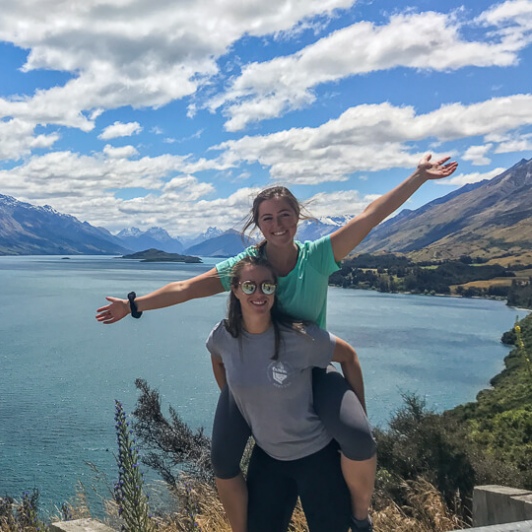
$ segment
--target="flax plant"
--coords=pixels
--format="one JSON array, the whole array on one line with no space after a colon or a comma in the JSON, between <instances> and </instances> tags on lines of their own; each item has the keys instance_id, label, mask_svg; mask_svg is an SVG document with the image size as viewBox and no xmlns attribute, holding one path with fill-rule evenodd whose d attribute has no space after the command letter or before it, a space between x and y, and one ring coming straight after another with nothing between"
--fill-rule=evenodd
<instances>
[{"instance_id":1,"label":"flax plant","mask_svg":"<svg viewBox=\"0 0 532 532\"><path fill-rule=\"evenodd\" d=\"M148 498L143 491L143 478L139 468L139 458L133 437L133 431L129 425L122 405L119 401L115 401L115 427L117 436L118 448L117 462L119 476L114 488L114 497L119 509L118 512L123 522L122 527L123 532L154 532L156 527L149 514Z\"/></svg>"}]
</instances>

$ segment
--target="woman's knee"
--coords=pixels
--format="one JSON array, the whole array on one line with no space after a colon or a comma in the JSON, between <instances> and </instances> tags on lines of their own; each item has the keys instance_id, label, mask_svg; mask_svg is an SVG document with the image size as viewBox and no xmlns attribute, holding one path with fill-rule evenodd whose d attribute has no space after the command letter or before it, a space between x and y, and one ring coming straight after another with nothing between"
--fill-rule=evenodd
<instances>
[{"instance_id":1,"label":"woman's knee","mask_svg":"<svg viewBox=\"0 0 532 532\"><path fill-rule=\"evenodd\" d=\"M358 461L363 461L368 460L374 456L375 456L377 448L375 439L370 431L359 431L357 432L351 432L349 436L337 440L341 450L344 455L351 460Z\"/></svg>"},{"instance_id":2,"label":"woman's knee","mask_svg":"<svg viewBox=\"0 0 532 532\"><path fill-rule=\"evenodd\" d=\"M321 369L313 371L314 408L328 432L338 443L344 455L353 460L366 460L374 456L376 449L376 443L368 420L360 401L343 376L332 367L325 370Z\"/></svg>"}]
</instances>

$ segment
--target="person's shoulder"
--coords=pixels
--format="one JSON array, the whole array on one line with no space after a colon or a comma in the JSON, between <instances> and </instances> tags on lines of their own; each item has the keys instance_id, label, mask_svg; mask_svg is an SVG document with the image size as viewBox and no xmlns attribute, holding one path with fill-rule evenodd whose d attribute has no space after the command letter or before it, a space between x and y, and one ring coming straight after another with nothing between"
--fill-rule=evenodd
<instances>
[{"instance_id":1,"label":"person's shoulder","mask_svg":"<svg viewBox=\"0 0 532 532\"><path fill-rule=\"evenodd\" d=\"M248 256L256 256L258 253L256 245L251 245L236 255L227 258L217 264L217 268L222 268L228 265L233 265L240 260Z\"/></svg>"},{"instance_id":2,"label":"person's shoulder","mask_svg":"<svg viewBox=\"0 0 532 532\"><path fill-rule=\"evenodd\" d=\"M305 332L309 335L314 337L315 336L322 336L325 331L319 327L316 323L312 322L306 322L304 325Z\"/></svg>"},{"instance_id":3,"label":"person's shoulder","mask_svg":"<svg viewBox=\"0 0 532 532\"><path fill-rule=\"evenodd\" d=\"M210 342L214 340L219 339L225 335L226 333L227 335L227 330L225 326L225 320L222 320L216 324L211 331L208 338L207 342Z\"/></svg>"},{"instance_id":4,"label":"person's shoulder","mask_svg":"<svg viewBox=\"0 0 532 532\"><path fill-rule=\"evenodd\" d=\"M227 320L223 319L221 321L216 324L212 331L212 333L218 335L227 334L227 329L225 324Z\"/></svg>"},{"instance_id":5,"label":"person's shoulder","mask_svg":"<svg viewBox=\"0 0 532 532\"><path fill-rule=\"evenodd\" d=\"M307 240L303 242L296 241L296 245L298 245L300 251L300 255L307 258L317 260L321 260L321 258L326 256L332 252L332 247L330 237L330 235L326 235L315 240Z\"/></svg>"},{"instance_id":6,"label":"person's shoulder","mask_svg":"<svg viewBox=\"0 0 532 532\"><path fill-rule=\"evenodd\" d=\"M321 328L313 322L309 322L305 324L305 334L311 339L320 343L324 342L328 343L334 338L327 330Z\"/></svg>"},{"instance_id":7,"label":"person's shoulder","mask_svg":"<svg viewBox=\"0 0 532 532\"><path fill-rule=\"evenodd\" d=\"M282 324L280 328L283 334L298 335L312 339L323 336L324 331L317 326L314 322L308 321L296 321L290 324Z\"/></svg>"},{"instance_id":8,"label":"person's shoulder","mask_svg":"<svg viewBox=\"0 0 532 532\"><path fill-rule=\"evenodd\" d=\"M321 248L325 246L330 246L330 235L328 234L314 240L305 240L304 242L296 241L298 247L309 250Z\"/></svg>"}]
</instances>

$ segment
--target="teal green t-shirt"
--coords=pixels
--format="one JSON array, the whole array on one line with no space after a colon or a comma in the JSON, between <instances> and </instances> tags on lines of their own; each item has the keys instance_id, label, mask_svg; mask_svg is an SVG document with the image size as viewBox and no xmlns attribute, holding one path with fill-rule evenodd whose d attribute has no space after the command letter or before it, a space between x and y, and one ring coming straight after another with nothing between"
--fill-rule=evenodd
<instances>
[{"instance_id":1,"label":"teal green t-shirt","mask_svg":"<svg viewBox=\"0 0 532 532\"><path fill-rule=\"evenodd\" d=\"M282 310L294 318L315 322L322 329L326 329L326 319L328 279L331 274L339 269L339 264L335 261L329 234L315 241L295 242L299 249L297 262L294 268L285 276L279 277L278 281L277 298ZM251 246L238 255L216 264L216 268L223 286L226 291L230 290L230 284L231 270L236 263L246 256L258 256L258 251L255 246Z\"/></svg>"}]
</instances>

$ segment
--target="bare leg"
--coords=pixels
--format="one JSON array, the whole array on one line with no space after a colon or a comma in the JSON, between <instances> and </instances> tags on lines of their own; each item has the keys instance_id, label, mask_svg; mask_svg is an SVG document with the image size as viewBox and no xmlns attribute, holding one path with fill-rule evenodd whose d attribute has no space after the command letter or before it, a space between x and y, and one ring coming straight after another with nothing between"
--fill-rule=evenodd
<instances>
[{"instance_id":1,"label":"bare leg","mask_svg":"<svg viewBox=\"0 0 532 532\"><path fill-rule=\"evenodd\" d=\"M368 516L368 511L371 504L375 480L376 464L376 455L367 460L359 461L348 459L342 452L341 457L341 466L343 475L351 495L353 517L359 520L365 520Z\"/></svg>"},{"instance_id":2,"label":"bare leg","mask_svg":"<svg viewBox=\"0 0 532 532\"><path fill-rule=\"evenodd\" d=\"M248 495L246 483L241 473L235 477L228 479L215 478L219 497L222 503L233 532L246 532L247 528L247 511Z\"/></svg>"}]
</instances>

